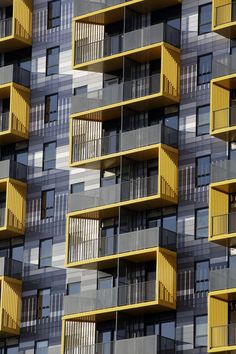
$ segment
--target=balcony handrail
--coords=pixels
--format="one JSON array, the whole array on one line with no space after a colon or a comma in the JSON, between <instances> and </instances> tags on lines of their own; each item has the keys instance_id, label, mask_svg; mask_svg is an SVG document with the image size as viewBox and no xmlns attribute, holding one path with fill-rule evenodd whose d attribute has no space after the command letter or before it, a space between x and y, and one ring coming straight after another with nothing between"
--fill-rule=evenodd
<instances>
[{"instance_id":1,"label":"balcony handrail","mask_svg":"<svg viewBox=\"0 0 236 354\"><path fill-rule=\"evenodd\" d=\"M112 35L102 39L90 42L90 43L80 45L81 41L80 39L75 41L75 63L80 64L86 62L88 62L110 56L138 48L147 46L156 43L162 42L166 42L174 46L179 47L180 45L180 31L164 22L153 25L144 27L129 32L125 32L117 35ZM113 43L115 39L117 45L116 45L114 49Z\"/></svg>"},{"instance_id":2,"label":"balcony handrail","mask_svg":"<svg viewBox=\"0 0 236 354\"><path fill-rule=\"evenodd\" d=\"M13 18L11 17L12 18L1 19L0 22L0 38L2 38L10 36L12 33L12 28Z\"/></svg>"},{"instance_id":3,"label":"balcony handrail","mask_svg":"<svg viewBox=\"0 0 236 354\"><path fill-rule=\"evenodd\" d=\"M72 146L72 161L76 162L120 152L130 150L136 148L147 146L154 144L162 143L177 148L178 144L178 132L177 130L159 123L159 124L154 125L133 130L126 131L120 132L111 136L105 136L98 138L91 139L83 141L78 141L79 136L73 135Z\"/></svg>"},{"instance_id":4,"label":"balcony handrail","mask_svg":"<svg viewBox=\"0 0 236 354\"><path fill-rule=\"evenodd\" d=\"M209 291L214 291L226 289L231 289L236 287L236 275L235 268L231 267L227 268L225 267L218 269L214 269L210 271L209 282Z\"/></svg>"},{"instance_id":5,"label":"balcony handrail","mask_svg":"<svg viewBox=\"0 0 236 354\"><path fill-rule=\"evenodd\" d=\"M4 160L0 161L0 179L9 178L10 178L23 181L24 182L26 181L27 177L27 166L16 161L12 160Z\"/></svg>"},{"instance_id":6,"label":"balcony handrail","mask_svg":"<svg viewBox=\"0 0 236 354\"><path fill-rule=\"evenodd\" d=\"M5 276L21 280L22 278L22 262L6 257L0 257L0 276Z\"/></svg>"},{"instance_id":7,"label":"balcony handrail","mask_svg":"<svg viewBox=\"0 0 236 354\"><path fill-rule=\"evenodd\" d=\"M155 301L156 297L156 280L152 280L154 281L149 281L117 286L111 288L101 289L97 289L85 291L75 295L66 295L64 298L64 310L65 314L71 314L80 313L108 308L113 308L119 306L124 306L147 302L151 301Z\"/></svg>"},{"instance_id":8,"label":"balcony handrail","mask_svg":"<svg viewBox=\"0 0 236 354\"><path fill-rule=\"evenodd\" d=\"M117 203L130 200L138 199L154 195L158 193L158 175L155 175L147 177L137 177L137 178L103 187L96 188L73 194L69 194L69 211L76 211L94 207ZM97 185L97 180L93 182Z\"/></svg>"},{"instance_id":9,"label":"balcony handrail","mask_svg":"<svg viewBox=\"0 0 236 354\"><path fill-rule=\"evenodd\" d=\"M98 231L99 237L85 241L86 233L86 228L83 234L83 239L81 239L81 235L80 228L77 232L74 226L70 223L69 228L69 263L73 262L86 260L117 254L156 247L160 247L175 251L176 251L176 232L171 231L160 227L150 228L118 234L113 236L103 237L102 234L102 230Z\"/></svg>"},{"instance_id":10,"label":"balcony handrail","mask_svg":"<svg viewBox=\"0 0 236 354\"><path fill-rule=\"evenodd\" d=\"M88 13L104 9L105 8L117 5L124 3L131 0L101 0L97 1L87 0L74 0L74 16L80 16L86 14L90 14Z\"/></svg>"},{"instance_id":11,"label":"balcony handrail","mask_svg":"<svg viewBox=\"0 0 236 354\"><path fill-rule=\"evenodd\" d=\"M213 79L216 78L233 74L236 72L236 53L229 54L229 53L221 54L214 57L213 59L212 68L213 68L212 77Z\"/></svg>"},{"instance_id":12,"label":"balcony handrail","mask_svg":"<svg viewBox=\"0 0 236 354\"><path fill-rule=\"evenodd\" d=\"M230 347L231 346L236 345L236 323L230 323L223 325L211 326L210 329L210 348Z\"/></svg>"},{"instance_id":13,"label":"balcony handrail","mask_svg":"<svg viewBox=\"0 0 236 354\"><path fill-rule=\"evenodd\" d=\"M142 97L148 96L152 94L155 94L160 92L162 74L155 74L153 75L144 77L132 80L126 81L98 89L90 91L86 94L81 94L73 96L72 99L71 114L77 113L105 106Z\"/></svg>"},{"instance_id":14,"label":"balcony handrail","mask_svg":"<svg viewBox=\"0 0 236 354\"><path fill-rule=\"evenodd\" d=\"M8 65L0 67L0 85L1 85L13 82L26 87L30 87L30 72L16 64L10 64L12 65Z\"/></svg>"},{"instance_id":15,"label":"balcony handrail","mask_svg":"<svg viewBox=\"0 0 236 354\"><path fill-rule=\"evenodd\" d=\"M226 180L228 180L236 178L236 165L235 160L225 158L220 160L212 162L211 167L211 183L214 183Z\"/></svg>"}]
</instances>

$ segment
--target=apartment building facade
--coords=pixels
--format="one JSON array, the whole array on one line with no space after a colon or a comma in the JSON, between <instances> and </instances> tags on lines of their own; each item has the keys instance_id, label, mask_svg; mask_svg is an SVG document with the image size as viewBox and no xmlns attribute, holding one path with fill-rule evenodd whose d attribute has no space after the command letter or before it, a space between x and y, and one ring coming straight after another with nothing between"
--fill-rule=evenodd
<instances>
[{"instance_id":1,"label":"apartment building facade","mask_svg":"<svg viewBox=\"0 0 236 354\"><path fill-rule=\"evenodd\" d=\"M236 2L232 0L96 0L0 0L0 290L0 354L85 354L228 353L236 351L236 300L235 201L236 186L235 144L236 40Z\"/></svg>"}]
</instances>

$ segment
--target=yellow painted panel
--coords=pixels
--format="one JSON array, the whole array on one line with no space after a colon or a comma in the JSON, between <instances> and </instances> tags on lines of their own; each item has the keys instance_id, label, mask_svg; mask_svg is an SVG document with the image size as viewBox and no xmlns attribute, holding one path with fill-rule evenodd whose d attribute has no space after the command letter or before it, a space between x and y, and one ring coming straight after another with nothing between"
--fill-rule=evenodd
<instances>
[{"instance_id":1,"label":"yellow painted panel","mask_svg":"<svg viewBox=\"0 0 236 354\"><path fill-rule=\"evenodd\" d=\"M230 95L230 91L223 88L214 83L211 83L211 131L230 126L229 125L229 115Z\"/></svg>"},{"instance_id":2,"label":"yellow painted panel","mask_svg":"<svg viewBox=\"0 0 236 354\"><path fill-rule=\"evenodd\" d=\"M228 321L228 302L212 297L214 296L209 296L208 299L208 339L208 343L209 349L212 348L217 347L221 347L225 346L228 341L228 333L227 329ZM224 326L226 327L221 327Z\"/></svg>"},{"instance_id":3,"label":"yellow painted panel","mask_svg":"<svg viewBox=\"0 0 236 354\"><path fill-rule=\"evenodd\" d=\"M158 285L159 292L158 297L158 301L165 302L168 304L175 305L176 303L176 256L177 255L168 253L163 250L158 251L157 260L157 265L158 279L159 287Z\"/></svg>"},{"instance_id":4,"label":"yellow painted panel","mask_svg":"<svg viewBox=\"0 0 236 354\"><path fill-rule=\"evenodd\" d=\"M30 43L32 39L32 1L30 0L14 0L13 5L13 16L14 20L13 25L13 32L14 36L18 38Z\"/></svg>"},{"instance_id":5,"label":"yellow painted panel","mask_svg":"<svg viewBox=\"0 0 236 354\"><path fill-rule=\"evenodd\" d=\"M222 216L228 214L228 198L229 198L228 194L224 193L221 191L215 189L210 186L209 191L209 235L210 237L216 235L222 235L227 234L228 227L227 222L228 218L227 217L223 217L215 218L215 216Z\"/></svg>"},{"instance_id":6,"label":"yellow painted panel","mask_svg":"<svg viewBox=\"0 0 236 354\"><path fill-rule=\"evenodd\" d=\"M11 104L10 110L11 109L10 113L12 117L11 122L11 129L12 131L17 133L18 132L23 135L28 136L29 125L30 103L30 95L29 90L26 90L17 85L13 85L11 92L11 96L10 100Z\"/></svg>"},{"instance_id":7,"label":"yellow painted panel","mask_svg":"<svg viewBox=\"0 0 236 354\"><path fill-rule=\"evenodd\" d=\"M177 202L178 196L178 155L177 151L172 150L165 148L163 146L160 148L159 157L159 189L161 192L161 196L173 199Z\"/></svg>"},{"instance_id":8,"label":"yellow painted panel","mask_svg":"<svg viewBox=\"0 0 236 354\"><path fill-rule=\"evenodd\" d=\"M213 26L218 26L231 22L231 14L232 16L231 10L231 6L232 2L229 0L213 0Z\"/></svg>"},{"instance_id":9,"label":"yellow painted panel","mask_svg":"<svg viewBox=\"0 0 236 354\"><path fill-rule=\"evenodd\" d=\"M177 97L181 96L180 95L180 53L169 46L163 44L162 49L162 67L163 81L162 86L163 84L162 92L169 95Z\"/></svg>"}]
</instances>

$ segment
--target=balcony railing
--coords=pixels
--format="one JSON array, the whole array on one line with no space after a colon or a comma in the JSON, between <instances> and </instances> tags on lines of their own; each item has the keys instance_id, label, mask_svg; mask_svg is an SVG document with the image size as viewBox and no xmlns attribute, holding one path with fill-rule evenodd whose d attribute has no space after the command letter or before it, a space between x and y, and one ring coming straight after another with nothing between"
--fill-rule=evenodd
<instances>
[{"instance_id":1,"label":"balcony railing","mask_svg":"<svg viewBox=\"0 0 236 354\"><path fill-rule=\"evenodd\" d=\"M69 241L69 263L82 261L107 256L123 253L146 249L154 247L161 247L176 251L176 233L159 227L135 231L116 235L117 236L103 237L101 233L99 238L81 241L81 228L76 227L76 222L79 222L79 219L75 219L75 223L73 223L73 219L70 220ZM83 239L86 239L86 227L83 234Z\"/></svg>"},{"instance_id":2,"label":"balcony railing","mask_svg":"<svg viewBox=\"0 0 236 354\"><path fill-rule=\"evenodd\" d=\"M97 109L101 107L123 102L124 101L135 99L153 94L156 94L160 92L160 81L162 76L159 74L154 74L156 75L141 78L134 80L123 82L105 87L98 90L93 91L89 92L85 95L83 94L77 95L72 97L72 101L71 112L73 114L94 109Z\"/></svg>"},{"instance_id":3,"label":"balcony railing","mask_svg":"<svg viewBox=\"0 0 236 354\"><path fill-rule=\"evenodd\" d=\"M216 78L229 75L234 74L236 73L236 53L232 54L225 54L218 56L213 59L213 65L212 63L213 72L212 77L215 78Z\"/></svg>"},{"instance_id":4,"label":"balcony railing","mask_svg":"<svg viewBox=\"0 0 236 354\"><path fill-rule=\"evenodd\" d=\"M3 227L5 225L5 221L6 207L5 202L0 202L0 227Z\"/></svg>"},{"instance_id":5,"label":"balcony railing","mask_svg":"<svg viewBox=\"0 0 236 354\"><path fill-rule=\"evenodd\" d=\"M74 343L80 343L81 338L78 332L73 333L65 334L65 347L64 354L74 353L81 354L85 353L94 354L159 354L175 354L175 341L171 339L164 337L156 335L118 340L112 342L98 343L90 345L85 346L77 345ZM72 343L74 344L73 349L73 351L69 348Z\"/></svg>"},{"instance_id":6,"label":"balcony railing","mask_svg":"<svg viewBox=\"0 0 236 354\"><path fill-rule=\"evenodd\" d=\"M236 344L236 323L233 323L225 325L212 327L210 329L210 347L211 349L215 348L226 347L235 346Z\"/></svg>"},{"instance_id":7,"label":"balcony railing","mask_svg":"<svg viewBox=\"0 0 236 354\"><path fill-rule=\"evenodd\" d=\"M164 23L160 23L155 25L146 27L115 36L111 36L101 40L84 45L80 45L81 41L77 40L75 43L75 64L80 64L92 61L131 50L144 47L152 44L162 42L166 42L174 46L179 47L180 45L180 31Z\"/></svg>"},{"instance_id":8,"label":"balcony railing","mask_svg":"<svg viewBox=\"0 0 236 354\"><path fill-rule=\"evenodd\" d=\"M169 127L165 126L159 123L158 125L146 127L121 133L111 136L104 137L87 141L81 141L79 136L73 136L72 147L72 163L77 162L94 158L96 158L115 153L126 151L133 149L152 145L161 143L177 148L178 144L178 131Z\"/></svg>"},{"instance_id":9,"label":"balcony railing","mask_svg":"<svg viewBox=\"0 0 236 354\"><path fill-rule=\"evenodd\" d=\"M9 128L9 119L10 115L9 112L4 112L6 113L0 113L0 133L4 131L7 131Z\"/></svg>"},{"instance_id":10,"label":"balcony railing","mask_svg":"<svg viewBox=\"0 0 236 354\"><path fill-rule=\"evenodd\" d=\"M12 18L6 18L8 19L0 20L0 38L3 38L11 35L12 33Z\"/></svg>"},{"instance_id":11,"label":"balcony railing","mask_svg":"<svg viewBox=\"0 0 236 354\"><path fill-rule=\"evenodd\" d=\"M18 66L18 65L13 64L11 65L0 67L0 85L2 85L13 82L24 86L26 87L30 87L30 72Z\"/></svg>"},{"instance_id":12,"label":"balcony railing","mask_svg":"<svg viewBox=\"0 0 236 354\"><path fill-rule=\"evenodd\" d=\"M236 178L236 161L232 160L219 160L221 161L217 161L211 164L211 183L230 180Z\"/></svg>"},{"instance_id":13,"label":"balcony railing","mask_svg":"<svg viewBox=\"0 0 236 354\"><path fill-rule=\"evenodd\" d=\"M74 16L80 16L89 13L101 10L105 8L121 4L131 0L100 0L96 1L92 0L74 0Z\"/></svg>"},{"instance_id":14,"label":"balcony railing","mask_svg":"<svg viewBox=\"0 0 236 354\"><path fill-rule=\"evenodd\" d=\"M210 276L209 285L210 291L214 291L228 289L236 288L236 275L235 268L224 268L220 269L210 270ZM235 224L236 226L236 221Z\"/></svg>"},{"instance_id":15,"label":"balcony railing","mask_svg":"<svg viewBox=\"0 0 236 354\"><path fill-rule=\"evenodd\" d=\"M231 212L231 213L215 216L212 217L212 237L222 235L228 235L232 233L236 233L236 214L235 212Z\"/></svg>"},{"instance_id":16,"label":"balcony railing","mask_svg":"<svg viewBox=\"0 0 236 354\"><path fill-rule=\"evenodd\" d=\"M27 166L12 160L2 160L4 161L0 161L0 180L6 178L10 178L23 181L26 181L27 177Z\"/></svg>"},{"instance_id":17,"label":"balcony railing","mask_svg":"<svg viewBox=\"0 0 236 354\"><path fill-rule=\"evenodd\" d=\"M229 1L228 3L223 5L217 6L215 8L215 26L218 26L228 24L231 22L236 21L236 3L233 1Z\"/></svg>"},{"instance_id":18,"label":"balcony railing","mask_svg":"<svg viewBox=\"0 0 236 354\"><path fill-rule=\"evenodd\" d=\"M231 107L229 108L223 109L215 111L213 111L213 130L228 128L235 127L236 129L236 107Z\"/></svg>"},{"instance_id":19,"label":"balcony railing","mask_svg":"<svg viewBox=\"0 0 236 354\"><path fill-rule=\"evenodd\" d=\"M1 257L0 260L0 276L5 276L21 280L22 278L22 262L16 260L10 259L6 257Z\"/></svg>"},{"instance_id":20,"label":"balcony railing","mask_svg":"<svg viewBox=\"0 0 236 354\"><path fill-rule=\"evenodd\" d=\"M142 282L110 288L95 290L85 291L79 294L73 295L69 295L64 297L64 311L65 315L77 314L90 311L94 311L104 309L113 308L119 306L123 306L136 304L145 302L154 301L156 298L156 281L150 281L146 282Z\"/></svg>"},{"instance_id":21,"label":"balcony railing","mask_svg":"<svg viewBox=\"0 0 236 354\"><path fill-rule=\"evenodd\" d=\"M69 196L68 207L70 212L88 209L106 205L113 204L125 201L137 199L155 195L158 193L158 176L157 175L153 176L147 177L142 177L125 182L123 182L104 187L93 189L78 193L72 194Z\"/></svg>"}]
</instances>

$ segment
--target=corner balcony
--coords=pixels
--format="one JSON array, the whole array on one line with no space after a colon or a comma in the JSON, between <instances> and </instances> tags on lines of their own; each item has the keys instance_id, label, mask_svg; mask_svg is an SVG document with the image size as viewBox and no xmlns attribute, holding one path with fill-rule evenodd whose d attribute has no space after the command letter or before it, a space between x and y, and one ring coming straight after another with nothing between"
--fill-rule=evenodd
<instances>
[{"instance_id":1,"label":"corner balcony","mask_svg":"<svg viewBox=\"0 0 236 354\"><path fill-rule=\"evenodd\" d=\"M9 100L9 110L3 113L0 113L0 145L7 144L18 142L22 140L28 139L29 127L30 103L30 92L29 88L30 82L30 73L27 71L15 65L8 65L10 66L0 67L0 100Z\"/></svg>"},{"instance_id":2,"label":"corner balcony","mask_svg":"<svg viewBox=\"0 0 236 354\"><path fill-rule=\"evenodd\" d=\"M4 199L1 199L0 204L0 238L4 239L5 238L12 237L20 235L24 235L25 229L25 220L26 198L26 188L27 190L26 179L27 173L26 166L17 163L13 161L5 160L7 161L0 161L0 190L1 194L5 195Z\"/></svg>"},{"instance_id":3,"label":"corner balcony","mask_svg":"<svg viewBox=\"0 0 236 354\"><path fill-rule=\"evenodd\" d=\"M225 54L215 58L213 61L213 79L211 82L211 119L210 123L211 131L211 135L215 136L219 138L228 141L233 141L236 137L236 120L235 116L236 112L234 107L231 107L230 102L230 96L231 90L236 89L236 54Z\"/></svg>"},{"instance_id":4,"label":"corner balcony","mask_svg":"<svg viewBox=\"0 0 236 354\"><path fill-rule=\"evenodd\" d=\"M80 322L67 321L63 321L64 332L64 336L62 338L62 353L81 354L85 353L96 354L145 354L143 353L152 354L157 354L161 353L170 354L175 354L175 341L171 339L157 335L148 336L117 340L112 342L100 343L95 343L94 338L92 338L93 344L89 344L79 345L81 339L81 335L80 331L82 326Z\"/></svg>"},{"instance_id":5,"label":"corner balcony","mask_svg":"<svg viewBox=\"0 0 236 354\"><path fill-rule=\"evenodd\" d=\"M235 268L224 268L210 271L210 283L209 302L208 315L209 327L208 334L209 332L208 352L213 353L223 353L230 352L236 349L236 323L231 323L229 317L229 302L235 302L236 298L236 283Z\"/></svg>"},{"instance_id":6,"label":"corner balcony","mask_svg":"<svg viewBox=\"0 0 236 354\"><path fill-rule=\"evenodd\" d=\"M85 43L85 38L80 35L86 36L84 29L84 24L79 22L75 22L75 28L74 32L77 37L72 39L73 46L74 46L73 52L75 56L74 59L74 69L102 72L108 72L122 66L123 56L136 55L138 54L134 54L140 52L140 55L147 56L149 55L154 56L154 51L153 46L165 42L177 48L180 48L180 31L170 26L163 22L155 25L144 27L140 29L114 36L104 38L104 34L101 30L101 25L97 25L101 34L99 39L97 38L91 39L89 43ZM86 24L89 26L87 30L90 34L94 29L94 24Z\"/></svg>"},{"instance_id":7,"label":"corner balcony","mask_svg":"<svg viewBox=\"0 0 236 354\"><path fill-rule=\"evenodd\" d=\"M5 52L14 51L32 45L32 0L1 0L1 8L12 6L12 17L6 19L0 20L0 53Z\"/></svg>"},{"instance_id":8,"label":"corner balcony","mask_svg":"<svg viewBox=\"0 0 236 354\"><path fill-rule=\"evenodd\" d=\"M212 12L213 15L212 20L212 31L214 31L223 36L229 38L235 38L236 32L236 5L234 1L232 0L213 0L212 7L213 11Z\"/></svg>"},{"instance_id":9,"label":"corner balcony","mask_svg":"<svg viewBox=\"0 0 236 354\"><path fill-rule=\"evenodd\" d=\"M117 156L122 156L134 149L136 150L153 146L160 144L164 144L177 149L178 145L178 131L162 124L159 124L134 130L123 132L111 137L109 136L96 139L82 141L79 132L82 127L83 122L75 118L71 120L71 130L70 147L71 167L85 167L100 161Z\"/></svg>"},{"instance_id":10,"label":"corner balcony","mask_svg":"<svg viewBox=\"0 0 236 354\"><path fill-rule=\"evenodd\" d=\"M223 160L213 163L211 167L211 182L209 190L209 241L213 241L223 245L228 246L235 245L236 237L236 233L235 212L229 212L229 208L230 194L235 193L236 189L236 165L234 160Z\"/></svg>"},{"instance_id":11,"label":"corner balcony","mask_svg":"<svg viewBox=\"0 0 236 354\"><path fill-rule=\"evenodd\" d=\"M95 226L99 221L95 219L91 219L69 218L67 226L66 255L66 267L73 267L85 265L95 265L99 263L105 264L119 258L126 256L139 255L146 252L152 252L154 248L158 247L167 249L173 252L176 252L176 246L177 236L175 232L159 227L121 233L114 236L105 237L102 233L102 230ZM94 226L93 232L91 234L91 228ZM82 229L84 233L80 233Z\"/></svg>"},{"instance_id":12,"label":"corner balcony","mask_svg":"<svg viewBox=\"0 0 236 354\"><path fill-rule=\"evenodd\" d=\"M102 121L116 117L121 114L121 107L125 106L132 109L142 111L145 105L149 109L153 109L162 106L174 104L179 102L180 96L179 85L180 87L180 54L175 50L171 49L162 43L158 48L153 48L153 59L159 59L162 61L161 68L161 73L129 81L125 81L83 94L77 95L72 97L71 113L71 117L77 117L82 119ZM137 52L137 57L133 58L138 61L143 59L141 54ZM144 56L148 53L143 52Z\"/></svg>"},{"instance_id":13,"label":"corner balcony","mask_svg":"<svg viewBox=\"0 0 236 354\"><path fill-rule=\"evenodd\" d=\"M74 0L74 17L78 17L82 20L90 21L94 21L95 16L96 22L101 18L105 19L105 17L109 17L111 11L115 17L120 17L125 7L131 6L138 10L143 10L148 7L151 11L163 8L176 5L181 4L181 0L166 0L164 4L162 0L158 0L154 2L151 0L97 0L99 1L91 0Z\"/></svg>"},{"instance_id":14,"label":"corner balcony","mask_svg":"<svg viewBox=\"0 0 236 354\"><path fill-rule=\"evenodd\" d=\"M0 307L0 336L3 337L16 336L20 334L21 311L22 293L22 281L11 277L5 276L0 276L0 288L1 292Z\"/></svg>"}]
</instances>

